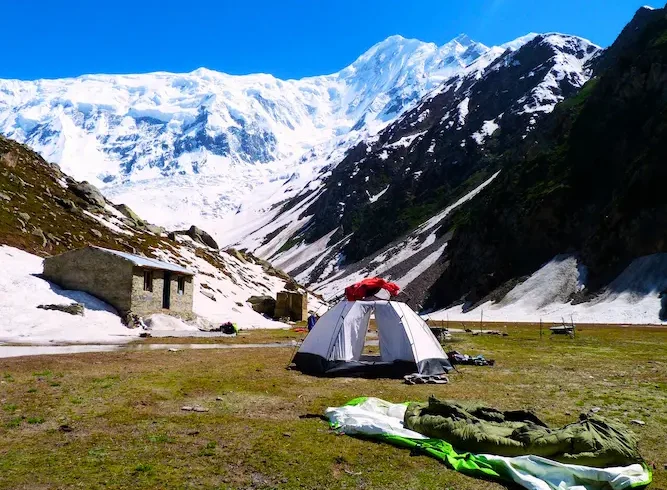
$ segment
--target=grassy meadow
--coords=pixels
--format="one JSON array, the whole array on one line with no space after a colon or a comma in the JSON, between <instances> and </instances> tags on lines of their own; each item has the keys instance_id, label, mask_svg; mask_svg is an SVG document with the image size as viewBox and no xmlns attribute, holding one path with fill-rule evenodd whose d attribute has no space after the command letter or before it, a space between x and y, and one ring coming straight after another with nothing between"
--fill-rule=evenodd
<instances>
[{"instance_id":1,"label":"grassy meadow","mask_svg":"<svg viewBox=\"0 0 667 490\"><path fill-rule=\"evenodd\" d=\"M667 489L667 328L582 327L575 337L540 335L538 326L485 324L485 328L497 328L510 336L458 334L444 347L497 360L494 367L460 367L447 385L407 386L401 380L319 379L285 369L294 350L290 348L265 348L234 350L195 350L101 353L0 359L0 489L120 488L146 489L231 488L437 489L476 490L512 488L502 484L477 480L456 473L426 456L412 456L404 449L333 434L319 417L325 408L364 394L397 401L425 399L430 394L453 400L477 400L504 409L532 408L549 424L560 425L576 420L579 413L600 406L600 414L626 422L640 437L642 454L654 468L654 489ZM303 334L285 331L253 331L234 339L199 339L203 342L281 342L301 338ZM200 413L180 410L184 406L200 405L209 411ZM644 427L630 423L633 418L645 421Z\"/></svg>"}]
</instances>

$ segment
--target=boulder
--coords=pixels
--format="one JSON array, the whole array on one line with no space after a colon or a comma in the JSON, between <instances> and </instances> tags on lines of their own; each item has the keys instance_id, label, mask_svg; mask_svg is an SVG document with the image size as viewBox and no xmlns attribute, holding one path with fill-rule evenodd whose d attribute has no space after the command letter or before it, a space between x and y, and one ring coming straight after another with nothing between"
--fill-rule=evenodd
<instances>
[{"instance_id":1,"label":"boulder","mask_svg":"<svg viewBox=\"0 0 667 490\"><path fill-rule=\"evenodd\" d=\"M128 206L125 204L114 205L114 208L126 217L138 224L142 224L143 220Z\"/></svg>"},{"instance_id":2,"label":"boulder","mask_svg":"<svg viewBox=\"0 0 667 490\"><path fill-rule=\"evenodd\" d=\"M62 207L68 210L73 210L77 209L75 204L72 200L68 199L64 199L59 197L55 197L54 199L56 203L60 205Z\"/></svg>"},{"instance_id":3,"label":"boulder","mask_svg":"<svg viewBox=\"0 0 667 490\"><path fill-rule=\"evenodd\" d=\"M276 300L269 296L253 296L248 299L248 301L251 305L252 309L258 313L269 315L273 318L276 307Z\"/></svg>"},{"instance_id":4,"label":"boulder","mask_svg":"<svg viewBox=\"0 0 667 490\"><path fill-rule=\"evenodd\" d=\"M106 200L97 188L88 182L85 181L80 183L76 182L69 183L69 187L72 192L79 197L90 204L104 208L106 204Z\"/></svg>"},{"instance_id":5,"label":"boulder","mask_svg":"<svg viewBox=\"0 0 667 490\"><path fill-rule=\"evenodd\" d=\"M159 236L165 233L166 229L160 226L159 226L144 222L144 226L147 231L154 234Z\"/></svg>"},{"instance_id":6,"label":"boulder","mask_svg":"<svg viewBox=\"0 0 667 490\"><path fill-rule=\"evenodd\" d=\"M73 315L84 316L84 306L79 303L75 303L71 304L56 304L38 305L37 308L39 309L61 311Z\"/></svg>"},{"instance_id":7,"label":"boulder","mask_svg":"<svg viewBox=\"0 0 667 490\"><path fill-rule=\"evenodd\" d=\"M189 236L195 241L215 249L219 249L217 242L212 238L212 236L203 230L193 225L186 233Z\"/></svg>"},{"instance_id":8,"label":"boulder","mask_svg":"<svg viewBox=\"0 0 667 490\"><path fill-rule=\"evenodd\" d=\"M217 242L212 238L212 236L203 230L193 225L186 231L173 231L168 233L168 238L175 241L177 235L185 235L189 236L192 240L196 242L214 249L219 249Z\"/></svg>"},{"instance_id":9,"label":"boulder","mask_svg":"<svg viewBox=\"0 0 667 490\"><path fill-rule=\"evenodd\" d=\"M40 227L33 226L32 234L42 239L42 247L46 247L46 246L48 242L46 237Z\"/></svg>"}]
</instances>

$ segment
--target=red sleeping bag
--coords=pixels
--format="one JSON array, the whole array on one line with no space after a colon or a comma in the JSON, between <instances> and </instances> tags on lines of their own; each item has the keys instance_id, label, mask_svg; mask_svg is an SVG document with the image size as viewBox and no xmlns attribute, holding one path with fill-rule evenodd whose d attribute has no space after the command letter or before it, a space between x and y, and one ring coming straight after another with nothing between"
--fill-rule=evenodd
<instances>
[{"instance_id":1,"label":"red sleeping bag","mask_svg":"<svg viewBox=\"0 0 667 490\"><path fill-rule=\"evenodd\" d=\"M400 287L396 284L377 277L374 278L365 279L346 288L345 289L346 300L351 301L362 300L368 297L377 294L382 289L387 290L391 296L397 296L400 289Z\"/></svg>"}]
</instances>

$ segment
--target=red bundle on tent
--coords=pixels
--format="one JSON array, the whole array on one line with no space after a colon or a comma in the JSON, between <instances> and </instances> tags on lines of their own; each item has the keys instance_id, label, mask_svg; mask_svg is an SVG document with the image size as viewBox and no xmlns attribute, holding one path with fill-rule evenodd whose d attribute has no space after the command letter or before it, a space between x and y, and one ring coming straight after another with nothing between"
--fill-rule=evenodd
<instances>
[{"instance_id":1,"label":"red bundle on tent","mask_svg":"<svg viewBox=\"0 0 667 490\"><path fill-rule=\"evenodd\" d=\"M374 278L365 279L346 288L345 289L346 300L351 301L362 300L368 297L377 294L382 289L387 290L391 296L397 296L400 289L400 287L396 284L377 277Z\"/></svg>"}]
</instances>

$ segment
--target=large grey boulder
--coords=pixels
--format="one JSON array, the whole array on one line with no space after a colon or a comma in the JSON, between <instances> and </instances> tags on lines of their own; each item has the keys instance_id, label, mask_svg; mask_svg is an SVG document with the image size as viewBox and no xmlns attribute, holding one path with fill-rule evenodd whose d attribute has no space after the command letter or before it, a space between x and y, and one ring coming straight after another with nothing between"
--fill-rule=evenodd
<instances>
[{"instance_id":1,"label":"large grey boulder","mask_svg":"<svg viewBox=\"0 0 667 490\"><path fill-rule=\"evenodd\" d=\"M118 204L113 207L126 217L140 225L143 221L130 207L125 204Z\"/></svg>"},{"instance_id":2,"label":"large grey boulder","mask_svg":"<svg viewBox=\"0 0 667 490\"><path fill-rule=\"evenodd\" d=\"M217 250L220 248L217 243L212 237L212 236L205 231L193 225L187 231L183 230L179 231L173 231L168 233L168 238L172 240L176 240L177 235L185 235L189 236L192 240L196 242Z\"/></svg>"},{"instance_id":3,"label":"large grey boulder","mask_svg":"<svg viewBox=\"0 0 667 490\"><path fill-rule=\"evenodd\" d=\"M217 243L212 237L212 236L203 230L193 225L189 229L186 234L194 240L207 246L216 249L220 249Z\"/></svg>"},{"instance_id":4,"label":"large grey boulder","mask_svg":"<svg viewBox=\"0 0 667 490\"><path fill-rule=\"evenodd\" d=\"M276 305L276 300L270 296L252 296L247 300L251 305L252 309L258 313L267 315L273 317L275 311Z\"/></svg>"},{"instance_id":5,"label":"large grey boulder","mask_svg":"<svg viewBox=\"0 0 667 490\"><path fill-rule=\"evenodd\" d=\"M74 194L90 204L104 208L106 204L106 200L97 188L88 182L84 181L85 182L70 182L68 186Z\"/></svg>"},{"instance_id":6,"label":"large grey boulder","mask_svg":"<svg viewBox=\"0 0 667 490\"><path fill-rule=\"evenodd\" d=\"M160 236L165 233L166 233L166 229L160 226L159 226L144 222L144 226L146 230L155 235Z\"/></svg>"}]
</instances>

